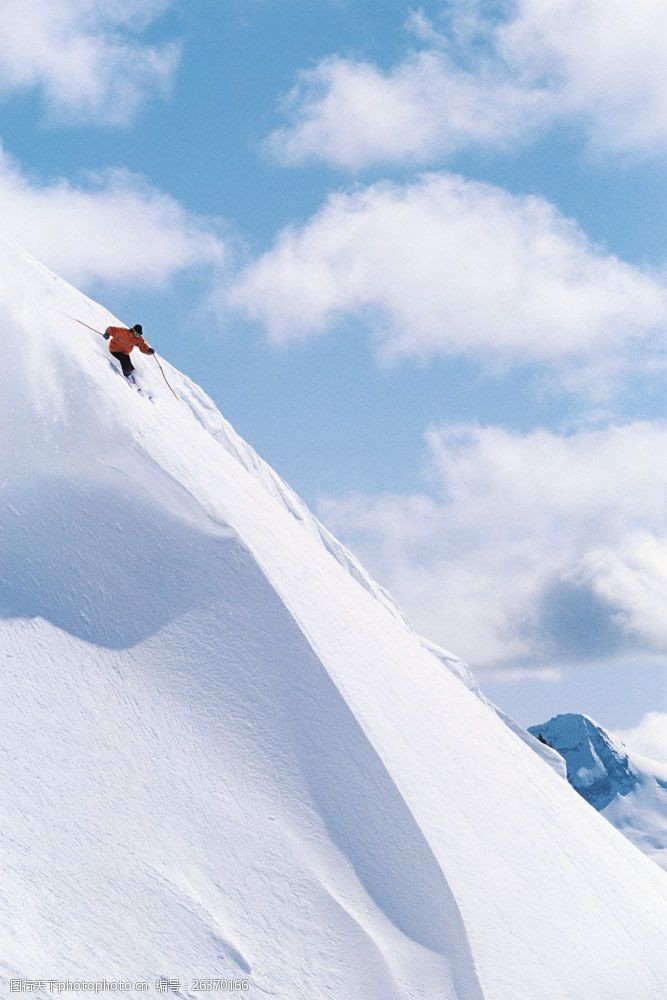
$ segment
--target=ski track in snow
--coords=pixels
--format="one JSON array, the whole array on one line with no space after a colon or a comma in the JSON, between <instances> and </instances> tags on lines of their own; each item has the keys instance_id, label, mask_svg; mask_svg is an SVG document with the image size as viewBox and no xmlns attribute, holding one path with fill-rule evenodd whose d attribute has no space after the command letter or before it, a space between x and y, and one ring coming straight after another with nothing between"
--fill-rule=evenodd
<instances>
[{"instance_id":1,"label":"ski track in snow","mask_svg":"<svg viewBox=\"0 0 667 1000\"><path fill-rule=\"evenodd\" d=\"M526 744L534 740L503 722L456 659L413 634L393 601L226 422L201 390L163 361L176 401L149 358L138 359L138 379L155 404L128 389L110 372L105 341L66 319L66 313L102 330L116 318L9 244L1 244L0 324L8 351L2 390L2 465L0 473L0 643L4 696L0 705L0 974L7 977L182 979L181 996L195 977L247 977L250 996L299 1000L657 1000L666 978L667 877L586 805Z\"/></svg>"}]
</instances>

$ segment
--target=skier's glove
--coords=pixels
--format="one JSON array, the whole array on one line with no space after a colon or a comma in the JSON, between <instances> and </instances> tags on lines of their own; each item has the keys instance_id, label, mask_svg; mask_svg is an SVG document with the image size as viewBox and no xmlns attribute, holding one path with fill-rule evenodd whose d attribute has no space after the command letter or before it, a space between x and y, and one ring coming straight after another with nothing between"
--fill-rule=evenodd
<instances>
[{"instance_id":1,"label":"skier's glove","mask_svg":"<svg viewBox=\"0 0 667 1000\"><path fill-rule=\"evenodd\" d=\"M106 340L110 339L110 333L105 331L103 335L103 338Z\"/></svg>"},{"instance_id":2,"label":"skier's glove","mask_svg":"<svg viewBox=\"0 0 667 1000\"><path fill-rule=\"evenodd\" d=\"M153 348L149 348L147 353L151 355L155 354L155 350Z\"/></svg>"}]
</instances>

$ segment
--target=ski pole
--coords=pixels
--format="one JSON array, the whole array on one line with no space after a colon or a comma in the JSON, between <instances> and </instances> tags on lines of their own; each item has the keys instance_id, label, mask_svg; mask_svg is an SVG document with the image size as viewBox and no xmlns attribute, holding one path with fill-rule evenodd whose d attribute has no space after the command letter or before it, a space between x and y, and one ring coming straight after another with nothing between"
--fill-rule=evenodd
<instances>
[{"instance_id":1,"label":"ski pole","mask_svg":"<svg viewBox=\"0 0 667 1000\"><path fill-rule=\"evenodd\" d=\"M153 356L158 365L161 372L164 380L171 392L175 399L179 398L169 383L165 375L162 367L156 353L154 353Z\"/></svg>"},{"instance_id":2,"label":"ski pole","mask_svg":"<svg viewBox=\"0 0 667 1000\"><path fill-rule=\"evenodd\" d=\"M103 337L104 335L102 332L90 326L86 323L75 317L69 316L69 314L64 314L69 318L74 321Z\"/></svg>"}]
</instances>

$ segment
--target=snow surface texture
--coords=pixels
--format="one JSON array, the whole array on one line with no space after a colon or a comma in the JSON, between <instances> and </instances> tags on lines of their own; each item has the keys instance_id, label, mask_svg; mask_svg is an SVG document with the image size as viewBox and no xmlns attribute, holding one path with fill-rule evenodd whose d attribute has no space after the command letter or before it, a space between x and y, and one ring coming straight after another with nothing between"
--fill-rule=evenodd
<instances>
[{"instance_id":1,"label":"snow surface texture","mask_svg":"<svg viewBox=\"0 0 667 1000\"><path fill-rule=\"evenodd\" d=\"M576 714L562 714L529 729L536 736L540 733L566 762L568 780L576 790L645 853L667 871L667 766L628 751L624 744L587 716Z\"/></svg>"},{"instance_id":2,"label":"snow surface texture","mask_svg":"<svg viewBox=\"0 0 667 1000\"><path fill-rule=\"evenodd\" d=\"M295 1000L657 1000L667 980L667 878L548 767L473 689L458 661L414 636L391 600L226 423L203 392L165 362L178 401L167 389L153 358L137 358L138 377L155 402L132 391L112 369L105 342L66 317L75 316L102 331L115 318L14 247L0 243L0 327L2 331L0 511L0 816L0 987L6 996L10 977L182 979L180 997L194 996L193 977L247 977L250 997Z\"/></svg>"}]
</instances>

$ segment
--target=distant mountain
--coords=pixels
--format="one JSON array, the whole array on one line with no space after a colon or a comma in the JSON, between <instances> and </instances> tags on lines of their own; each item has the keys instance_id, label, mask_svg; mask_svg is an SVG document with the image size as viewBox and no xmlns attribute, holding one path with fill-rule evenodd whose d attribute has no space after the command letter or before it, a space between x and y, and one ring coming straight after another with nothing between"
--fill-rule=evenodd
<instances>
[{"instance_id":1,"label":"distant mountain","mask_svg":"<svg viewBox=\"0 0 667 1000\"><path fill-rule=\"evenodd\" d=\"M563 713L540 725L529 727L529 731L557 751L565 759L568 781L581 795L645 853L667 870L667 766L628 751L623 743L586 715Z\"/></svg>"}]
</instances>

